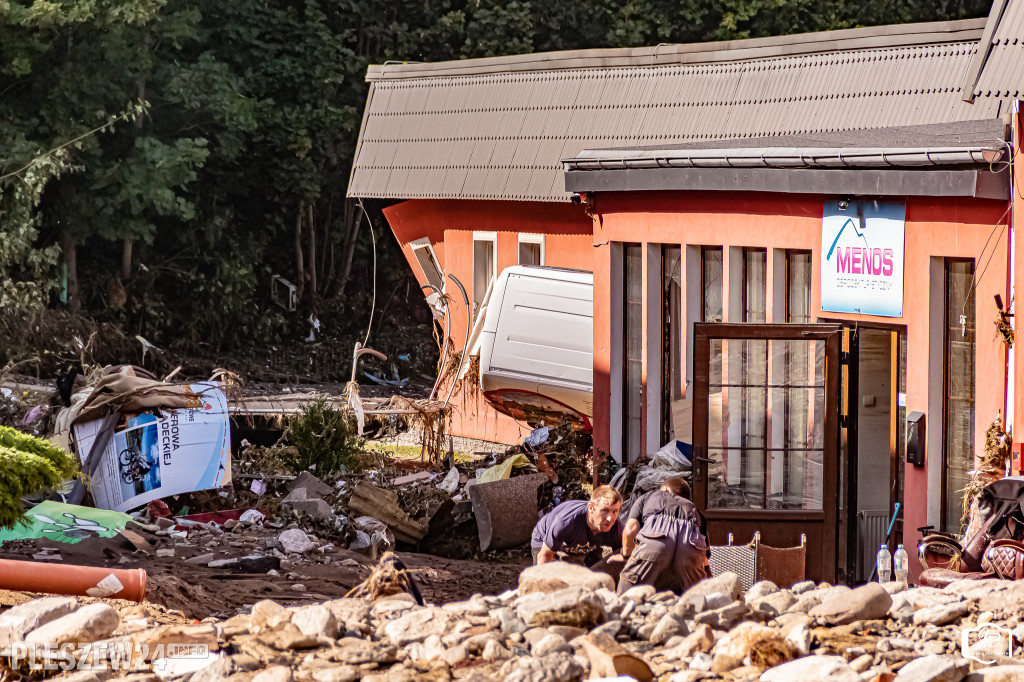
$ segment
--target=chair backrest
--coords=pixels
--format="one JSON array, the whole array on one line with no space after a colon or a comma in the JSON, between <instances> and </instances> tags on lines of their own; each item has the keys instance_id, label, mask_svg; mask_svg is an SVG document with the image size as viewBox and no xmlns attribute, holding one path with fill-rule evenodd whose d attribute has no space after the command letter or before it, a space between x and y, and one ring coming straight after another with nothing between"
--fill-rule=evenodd
<instances>
[{"instance_id":1,"label":"chair backrest","mask_svg":"<svg viewBox=\"0 0 1024 682\"><path fill-rule=\"evenodd\" d=\"M719 575L726 572L732 572L738 575L744 590L748 589L755 581L756 575L757 547L759 543L759 533L755 533L754 539L750 543L738 546L733 544L733 536L730 532L728 536L728 545L712 546L709 564L713 575Z\"/></svg>"},{"instance_id":2,"label":"chair backrest","mask_svg":"<svg viewBox=\"0 0 1024 682\"><path fill-rule=\"evenodd\" d=\"M770 580L781 588L787 588L806 579L806 536L801 534L801 545L794 547L778 548L759 543L756 548L756 569L755 574L756 580Z\"/></svg>"}]
</instances>

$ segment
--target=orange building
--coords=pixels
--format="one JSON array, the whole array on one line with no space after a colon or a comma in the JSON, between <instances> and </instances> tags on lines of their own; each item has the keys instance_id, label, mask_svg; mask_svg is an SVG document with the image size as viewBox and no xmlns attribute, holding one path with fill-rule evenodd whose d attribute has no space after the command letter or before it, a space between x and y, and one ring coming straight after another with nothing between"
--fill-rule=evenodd
<instances>
[{"instance_id":1,"label":"orange building","mask_svg":"<svg viewBox=\"0 0 1024 682\"><path fill-rule=\"evenodd\" d=\"M466 285L469 306L453 305L449 326L456 351L479 322L490 281L505 267L522 262L582 268L594 272L594 446L622 463L653 452L674 437L694 445L693 489L717 544L730 532L743 543L758 529L768 544L789 545L809 537L808 575L822 579L866 580L879 541L904 542L912 552L922 526L959 531L961 491L997 415L1011 425L1024 417L1024 395L1013 386L1022 358L996 335L997 299L1012 313L1014 283L1023 271L1012 230L1021 209L1019 87L1005 57L1024 14L999 4L991 19L875 28L708 44L543 54L454 62L370 67L371 89L348 193L380 206L420 282L441 287L451 274ZM527 429L496 413L467 385L457 392L455 433L512 443Z\"/></svg>"}]
</instances>

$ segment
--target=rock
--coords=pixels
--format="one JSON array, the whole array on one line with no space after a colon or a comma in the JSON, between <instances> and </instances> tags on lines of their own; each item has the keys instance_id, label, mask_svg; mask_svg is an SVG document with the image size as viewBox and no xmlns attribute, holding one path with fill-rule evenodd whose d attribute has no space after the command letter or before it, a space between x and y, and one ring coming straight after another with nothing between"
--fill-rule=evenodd
<instances>
[{"instance_id":1,"label":"rock","mask_svg":"<svg viewBox=\"0 0 1024 682\"><path fill-rule=\"evenodd\" d=\"M806 624L800 623L791 629L785 636L785 641L798 653L802 656L808 655L810 651L811 633Z\"/></svg>"},{"instance_id":2,"label":"rock","mask_svg":"<svg viewBox=\"0 0 1024 682\"><path fill-rule=\"evenodd\" d=\"M253 605L250 614L250 626L254 632L258 632L262 629L275 627L281 623L289 621L291 617L290 612L278 603L271 600L261 600Z\"/></svg>"},{"instance_id":3,"label":"rock","mask_svg":"<svg viewBox=\"0 0 1024 682\"><path fill-rule=\"evenodd\" d=\"M224 568L233 567L238 564L238 558L228 558L226 559L214 560L207 563L208 568Z\"/></svg>"},{"instance_id":4,"label":"rock","mask_svg":"<svg viewBox=\"0 0 1024 682\"><path fill-rule=\"evenodd\" d=\"M779 591L760 598L748 599L745 603L752 609L763 611L775 616L785 613L792 606L797 603L797 599L790 591Z\"/></svg>"},{"instance_id":5,"label":"rock","mask_svg":"<svg viewBox=\"0 0 1024 682\"><path fill-rule=\"evenodd\" d=\"M969 612L969 604L965 601L942 605L941 604L924 608L914 613L913 618L914 625L924 625L930 623L936 625L944 625L959 620Z\"/></svg>"},{"instance_id":6,"label":"rock","mask_svg":"<svg viewBox=\"0 0 1024 682\"><path fill-rule=\"evenodd\" d=\"M527 594L516 600L515 604L518 615L527 625L540 626L551 624L570 625L590 629L604 622L606 618L603 599L592 591L576 587L572 587L550 593L536 592Z\"/></svg>"},{"instance_id":7,"label":"rock","mask_svg":"<svg viewBox=\"0 0 1024 682\"><path fill-rule=\"evenodd\" d=\"M328 601L323 604L334 616L340 627L347 632L363 634L369 633L370 607L365 600L352 598L344 598Z\"/></svg>"},{"instance_id":8,"label":"rock","mask_svg":"<svg viewBox=\"0 0 1024 682\"><path fill-rule=\"evenodd\" d=\"M908 589L908 585L901 581L890 581L881 584L888 594L893 595L906 591Z\"/></svg>"},{"instance_id":9,"label":"rock","mask_svg":"<svg viewBox=\"0 0 1024 682\"><path fill-rule=\"evenodd\" d=\"M695 596L704 596L716 593L722 593L730 596L732 600L739 599L742 593L742 582L737 574L730 572L726 572L712 578L705 578L694 585L682 595L683 599Z\"/></svg>"},{"instance_id":10,"label":"rock","mask_svg":"<svg viewBox=\"0 0 1024 682\"><path fill-rule=\"evenodd\" d=\"M864 654L851 661L850 662L850 666L856 673L864 673L873 665L874 657L870 654Z\"/></svg>"},{"instance_id":11,"label":"rock","mask_svg":"<svg viewBox=\"0 0 1024 682\"><path fill-rule=\"evenodd\" d=\"M274 665L258 673L253 677L251 682L292 682L292 670L288 667L278 665Z\"/></svg>"},{"instance_id":12,"label":"rock","mask_svg":"<svg viewBox=\"0 0 1024 682\"><path fill-rule=\"evenodd\" d=\"M634 601L637 605L641 605L655 595L657 591L655 587L651 585L635 585L620 596L624 599L628 599Z\"/></svg>"},{"instance_id":13,"label":"rock","mask_svg":"<svg viewBox=\"0 0 1024 682\"><path fill-rule=\"evenodd\" d=\"M738 622L747 616L750 612L749 608L741 601L737 601L727 606L722 608L704 612L699 614L694 618L694 622L698 624L706 624L715 629L722 630L729 630Z\"/></svg>"},{"instance_id":14,"label":"rock","mask_svg":"<svg viewBox=\"0 0 1024 682\"><path fill-rule=\"evenodd\" d=\"M5 647L14 642L22 641L27 633L38 628L47 623L70 613L77 608L77 601L70 597L45 597L17 605L0 615L0 647Z\"/></svg>"},{"instance_id":15,"label":"rock","mask_svg":"<svg viewBox=\"0 0 1024 682\"><path fill-rule=\"evenodd\" d=\"M563 625L551 625L546 628L551 633L561 636L568 642L570 642L577 637L587 634L587 630L581 628Z\"/></svg>"},{"instance_id":16,"label":"rock","mask_svg":"<svg viewBox=\"0 0 1024 682\"><path fill-rule=\"evenodd\" d=\"M510 662L503 678L505 682L574 682L581 679L585 673L583 666L571 655L564 653L553 653L541 659L530 657L521 657Z\"/></svg>"},{"instance_id":17,"label":"rock","mask_svg":"<svg viewBox=\"0 0 1024 682\"><path fill-rule=\"evenodd\" d=\"M362 672L359 668L349 665L343 665L320 669L313 673L312 677L317 682L354 682L361 677Z\"/></svg>"},{"instance_id":18,"label":"rock","mask_svg":"<svg viewBox=\"0 0 1024 682\"><path fill-rule=\"evenodd\" d=\"M280 558L268 555L259 555L256 554L244 556L238 559L236 568L239 572L248 573L268 573L269 571L279 569L281 562Z\"/></svg>"},{"instance_id":19,"label":"rock","mask_svg":"<svg viewBox=\"0 0 1024 682\"><path fill-rule=\"evenodd\" d=\"M404 646L411 643L422 641L432 635L442 636L446 633L453 619L450 613L440 608L432 607L426 607L413 610L388 623L385 627L385 633L389 640L397 646Z\"/></svg>"},{"instance_id":20,"label":"rock","mask_svg":"<svg viewBox=\"0 0 1024 682\"><path fill-rule=\"evenodd\" d=\"M744 596L744 600L749 603L752 600L762 598L779 591L779 587L774 583L768 580L763 580L755 583L747 591Z\"/></svg>"},{"instance_id":21,"label":"rock","mask_svg":"<svg viewBox=\"0 0 1024 682\"><path fill-rule=\"evenodd\" d=\"M430 662L441 658L445 652L445 648L437 635L431 635L425 639L422 643L413 643L406 648L406 655L409 660Z\"/></svg>"},{"instance_id":22,"label":"rock","mask_svg":"<svg viewBox=\"0 0 1024 682\"><path fill-rule=\"evenodd\" d=\"M388 664L394 662L397 658L397 651L395 647L356 638L347 637L338 640L331 652L331 660L354 666L371 663L380 664Z\"/></svg>"},{"instance_id":23,"label":"rock","mask_svg":"<svg viewBox=\"0 0 1024 682\"><path fill-rule=\"evenodd\" d=\"M278 542L282 548L287 553L294 553L301 554L311 550L315 547L304 531L296 528L287 530L281 533L278 537Z\"/></svg>"},{"instance_id":24,"label":"rock","mask_svg":"<svg viewBox=\"0 0 1024 682\"><path fill-rule=\"evenodd\" d=\"M788 608L786 613L793 614L805 614L822 603L822 595L817 591L803 593L799 595L797 601L793 605Z\"/></svg>"},{"instance_id":25,"label":"rock","mask_svg":"<svg viewBox=\"0 0 1024 682\"><path fill-rule=\"evenodd\" d=\"M286 488L291 492L300 489L304 489L310 493L310 497L315 496L323 497L331 494L334 489L307 471L302 471Z\"/></svg>"},{"instance_id":26,"label":"rock","mask_svg":"<svg viewBox=\"0 0 1024 682\"><path fill-rule=\"evenodd\" d=\"M535 592L542 592L546 593L555 592L570 587L575 587L596 590L603 587L613 592L616 584L609 574L593 571L583 566L566 562L549 562L544 564L530 566L521 572L519 578L519 594L524 595Z\"/></svg>"},{"instance_id":27,"label":"rock","mask_svg":"<svg viewBox=\"0 0 1024 682\"><path fill-rule=\"evenodd\" d=\"M995 667L981 668L971 675L969 679L973 682L1024 682L1024 665L1000 665Z\"/></svg>"},{"instance_id":28,"label":"rock","mask_svg":"<svg viewBox=\"0 0 1024 682\"><path fill-rule=\"evenodd\" d=\"M659 645L665 644L671 638L677 636L685 636L690 633L685 622L677 620L672 614L665 614L658 622L650 636L649 640L652 644Z\"/></svg>"},{"instance_id":29,"label":"rock","mask_svg":"<svg viewBox=\"0 0 1024 682\"><path fill-rule=\"evenodd\" d=\"M300 513L306 514L317 519L326 519L333 516L333 511L330 505L324 500L318 496L310 495L306 489L302 488L297 488L286 496L281 502L282 506Z\"/></svg>"},{"instance_id":30,"label":"rock","mask_svg":"<svg viewBox=\"0 0 1024 682\"><path fill-rule=\"evenodd\" d=\"M337 638L339 627L336 617L329 609L322 605L312 605L310 606L302 607L292 613L291 621L303 634L316 637L326 637L332 639Z\"/></svg>"},{"instance_id":31,"label":"rock","mask_svg":"<svg viewBox=\"0 0 1024 682\"><path fill-rule=\"evenodd\" d=\"M156 550L156 557L169 558L175 556L175 548L163 548Z\"/></svg>"},{"instance_id":32,"label":"rock","mask_svg":"<svg viewBox=\"0 0 1024 682\"><path fill-rule=\"evenodd\" d=\"M481 654L481 659L490 662L505 660L511 657L511 652L497 641L492 639L486 643Z\"/></svg>"},{"instance_id":33,"label":"rock","mask_svg":"<svg viewBox=\"0 0 1024 682\"><path fill-rule=\"evenodd\" d=\"M795 595L800 595L814 590L816 586L814 582L809 580L805 580L794 584L790 587L790 591Z\"/></svg>"},{"instance_id":34,"label":"rock","mask_svg":"<svg viewBox=\"0 0 1024 682\"><path fill-rule=\"evenodd\" d=\"M527 626L524 621L520 618L515 610L509 607L503 607L492 612L492 615L499 620L501 631L506 634L518 633L522 633L527 630Z\"/></svg>"},{"instance_id":35,"label":"rock","mask_svg":"<svg viewBox=\"0 0 1024 682\"><path fill-rule=\"evenodd\" d=\"M43 645L52 643L58 645L65 643L78 643L93 642L107 638L116 630L120 623L120 618L117 612L105 603L93 603L82 607L77 610L50 621L28 633L25 637L26 643Z\"/></svg>"},{"instance_id":36,"label":"rock","mask_svg":"<svg viewBox=\"0 0 1024 682\"><path fill-rule=\"evenodd\" d=\"M214 553L206 553L185 560L185 563L194 564L200 564L205 565L216 558Z\"/></svg>"},{"instance_id":37,"label":"rock","mask_svg":"<svg viewBox=\"0 0 1024 682\"><path fill-rule=\"evenodd\" d=\"M759 678L759 682L861 682L861 676L840 656L811 656L794 660L774 667L764 672Z\"/></svg>"},{"instance_id":38,"label":"rock","mask_svg":"<svg viewBox=\"0 0 1024 682\"><path fill-rule=\"evenodd\" d=\"M442 655L443 660L450 666L453 667L468 660L469 656L466 647L460 644L447 649L445 651Z\"/></svg>"},{"instance_id":39,"label":"rock","mask_svg":"<svg viewBox=\"0 0 1024 682\"><path fill-rule=\"evenodd\" d=\"M532 645L530 651L532 656L536 658L542 658L547 655L558 652L573 654L573 649L569 645L565 638L557 634L552 633L545 636Z\"/></svg>"},{"instance_id":40,"label":"rock","mask_svg":"<svg viewBox=\"0 0 1024 682\"><path fill-rule=\"evenodd\" d=\"M761 624L750 622L745 622L738 625L728 632L716 645L713 650L713 661L710 671L717 673L722 673L742 665L751 648L758 640L775 635L776 631Z\"/></svg>"},{"instance_id":41,"label":"rock","mask_svg":"<svg viewBox=\"0 0 1024 682\"><path fill-rule=\"evenodd\" d=\"M829 625L838 625L847 624L860 620L872 620L885 618L892 603L892 597L877 583L868 583L849 592L833 597L810 610L809 615Z\"/></svg>"},{"instance_id":42,"label":"rock","mask_svg":"<svg viewBox=\"0 0 1024 682\"><path fill-rule=\"evenodd\" d=\"M676 654L679 658L689 658L700 652L710 652L715 643L714 633L708 625L700 625L689 635L685 639L675 650Z\"/></svg>"},{"instance_id":43,"label":"rock","mask_svg":"<svg viewBox=\"0 0 1024 682\"><path fill-rule=\"evenodd\" d=\"M960 682L968 673L969 669L968 660L946 656L931 655L911 661L901 668L896 678L896 682Z\"/></svg>"}]
</instances>

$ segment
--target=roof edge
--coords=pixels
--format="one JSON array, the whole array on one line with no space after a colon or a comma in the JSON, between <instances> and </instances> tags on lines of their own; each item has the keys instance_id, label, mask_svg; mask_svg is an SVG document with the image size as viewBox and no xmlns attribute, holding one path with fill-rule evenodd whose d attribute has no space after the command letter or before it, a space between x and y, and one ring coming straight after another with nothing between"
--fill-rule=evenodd
<instances>
[{"instance_id":1,"label":"roof edge","mask_svg":"<svg viewBox=\"0 0 1024 682\"><path fill-rule=\"evenodd\" d=\"M681 64L731 62L783 56L926 44L979 41L986 24L986 18L953 21L898 24L728 41L661 45L650 47L626 48L607 48L539 53L427 63L397 62L369 65L365 80L370 81L451 76L464 76L601 67L658 66Z\"/></svg>"}]
</instances>

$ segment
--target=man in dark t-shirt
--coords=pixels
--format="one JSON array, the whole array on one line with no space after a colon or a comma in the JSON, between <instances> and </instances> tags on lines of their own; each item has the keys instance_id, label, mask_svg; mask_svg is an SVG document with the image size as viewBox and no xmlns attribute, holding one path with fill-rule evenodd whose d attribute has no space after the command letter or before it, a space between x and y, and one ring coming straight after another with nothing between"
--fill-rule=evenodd
<instances>
[{"instance_id":1,"label":"man in dark t-shirt","mask_svg":"<svg viewBox=\"0 0 1024 682\"><path fill-rule=\"evenodd\" d=\"M689 486L681 478L665 479L660 489L643 495L632 506L623 534L623 554L628 560L619 580L618 591L620 595L637 584L650 584L661 590L670 590L681 593L709 574L707 568L708 551L706 521L689 499Z\"/></svg>"},{"instance_id":2,"label":"man in dark t-shirt","mask_svg":"<svg viewBox=\"0 0 1024 682\"><path fill-rule=\"evenodd\" d=\"M608 547L617 552L621 548L623 527L618 517L622 501L619 493L609 486L601 486L595 489L589 501L569 500L557 506L537 523L531 537L531 547L535 563L541 564L557 560L557 553L566 549Z\"/></svg>"}]
</instances>

